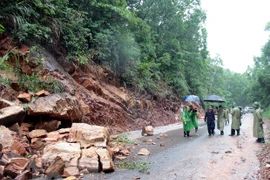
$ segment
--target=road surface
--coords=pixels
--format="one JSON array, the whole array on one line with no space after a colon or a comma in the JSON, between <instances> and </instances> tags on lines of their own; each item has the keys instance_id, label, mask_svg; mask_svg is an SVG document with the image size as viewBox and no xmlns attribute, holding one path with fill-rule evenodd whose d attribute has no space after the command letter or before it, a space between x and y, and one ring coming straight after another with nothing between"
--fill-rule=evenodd
<instances>
[{"instance_id":1,"label":"road surface","mask_svg":"<svg viewBox=\"0 0 270 180\"><path fill-rule=\"evenodd\" d=\"M126 161L130 162L134 161L141 162L149 162L148 167L148 173L141 173L136 170L117 169L112 173L100 174L93 174L85 175L83 179L114 180L130 180L138 178L145 180L151 179L156 180L198 180L202 179L211 180L223 180L256 179L257 170L259 169L259 162L256 155L263 145L255 142L256 139L252 136L253 116L252 114L247 114L242 117L241 136L229 136L230 132L231 124L225 126L224 135L221 137L219 130L215 130L216 134L209 138L208 135L206 125L201 119L199 122L200 126L199 131L199 136L194 136L194 132L191 132L192 137L183 137L183 130L181 124L174 125L169 127L164 127L163 130L167 137L157 138L162 131L162 128L157 128L158 130L154 136L143 137L136 139L139 145L134 145L131 152ZM148 156L142 156L136 155L141 148L146 148L152 153ZM151 139L157 144L153 145L150 145L143 141L143 138L147 140ZM165 146L161 147L159 142L164 142ZM134 134L140 134L138 131Z\"/></svg>"}]
</instances>

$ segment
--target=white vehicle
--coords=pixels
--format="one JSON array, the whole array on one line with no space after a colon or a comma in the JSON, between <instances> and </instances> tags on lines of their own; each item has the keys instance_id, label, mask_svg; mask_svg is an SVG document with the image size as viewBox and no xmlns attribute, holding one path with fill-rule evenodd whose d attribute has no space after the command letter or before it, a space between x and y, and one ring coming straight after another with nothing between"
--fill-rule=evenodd
<instances>
[{"instance_id":1,"label":"white vehicle","mask_svg":"<svg viewBox=\"0 0 270 180\"><path fill-rule=\"evenodd\" d=\"M245 107L244 112L245 113L253 113L254 109L253 107Z\"/></svg>"}]
</instances>

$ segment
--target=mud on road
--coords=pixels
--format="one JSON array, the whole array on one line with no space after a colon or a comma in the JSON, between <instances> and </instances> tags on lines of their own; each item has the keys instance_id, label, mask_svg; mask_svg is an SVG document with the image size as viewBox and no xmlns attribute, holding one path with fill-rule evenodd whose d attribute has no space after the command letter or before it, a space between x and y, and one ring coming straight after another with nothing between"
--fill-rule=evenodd
<instances>
[{"instance_id":1,"label":"mud on road","mask_svg":"<svg viewBox=\"0 0 270 180\"><path fill-rule=\"evenodd\" d=\"M255 139L252 134L253 118L253 114L247 114L243 116L240 136L229 136L231 127L230 124L225 126L224 130L225 134L221 136L219 130L215 130L216 134L214 136L208 137L206 126L202 120L199 121L200 126L199 131L199 136L194 136L194 132L191 133L192 137L183 137L183 131L181 123L164 127L155 128L155 136L140 137L140 132L134 132L130 134L130 137L137 138L138 145L133 145L131 149L131 153L125 161L130 162L134 161L139 162L149 162L147 173L141 173L136 170L128 170L116 168L114 172L106 174L92 174L86 175L84 179L93 179L124 180L140 178L141 179L170 180L187 179L198 180L202 179L213 180L220 179L224 180L247 179L260 179L258 173L260 163L257 157L257 153L261 150L264 145L256 143ZM146 148L152 153L148 156L142 156L136 155L141 148ZM168 137L159 137L159 133L165 133ZM150 138L156 145L146 143ZM165 146L161 147L159 142L164 142Z\"/></svg>"}]
</instances>

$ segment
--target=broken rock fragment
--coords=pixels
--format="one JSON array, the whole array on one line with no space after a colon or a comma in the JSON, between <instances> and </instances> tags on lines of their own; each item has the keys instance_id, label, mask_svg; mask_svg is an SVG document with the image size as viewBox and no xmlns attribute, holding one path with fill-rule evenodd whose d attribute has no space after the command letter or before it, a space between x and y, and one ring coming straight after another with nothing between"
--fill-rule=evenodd
<instances>
[{"instance_id":1,"label":"broken rock fragment","mask_svg":"<svg viewBox=\"0 0 270 180\"><path fill-rule=\"evenodd\" d=\"M19 157L17 158L12 158L10 162L5 166L4 171L4 175L7 176L11 176L13 178L17 177L18 175L22 174L22 173L26 168L29 163L29 160L27 158Z\"/></svg>"},{"instance_id":2,"label":"broken rock fragment","mask_svg":"<svg viewBox=\"0 0 270 180\"><path fill-rule=\"evenodd\" d=\"M144 126L142 130L142 136L145 136L145 134L148 136L153 136L154 130L155 129L151 126Z\"/></svg>"},{"instance_id":3,"label":"broken rock fragment","mask_svg":"<svg viewBox=\"0 0 270 180\"><path fill-rule=\"evenodd\" d=\"M146 156L150 155L150 151L145 148L142 148L138 153L138 155L142 155Z\"/></svg>"},{"instance_id":4,"label":"broken rock fragment","mask_svg":"<svg viewBox=\"0 0 270 180\"><path fill-rule=\"evenodd\" d=\"M57 156L52 162L48 168L47 168L45 172L49 178L52 178L61 177L61 176L63 173L65 165L65 162L60 158L62 157Z\"/></svg>"},{"instance_id":5,"label":"broken rock fragment","mask_svg":"<svg viewBox=\"0 0 270 180\"><path fill-rule=\"evenodd\" d=\"M82 150L81 158L79 160L79 169L85 169L85 168L90 172L98 172L99 170L99 161L98 156L96 152L96 148L94 147L89 147L91 148L83 149Z\"/></svg>"},{"instance_id":6,"label":"broken rock fragment","mask_svg":"<svg viewBox=\"0 0 270 180\"><path fill-rule=\"evenodd\" d=\"M96 151L97 155L98 154L100 162L102 167L101 168L104 172L109 171L113 171L114 169L114 163L113 163L111 154L109 152L106 148L97 148Z\"/></svg>"},{"instance_id":7,"label":"broken rock fragment","mask_svg":"<svg viewBox=\"0 0 270 180\"><path fill-rule=\"evenodd\" d=\"M46 137L47 135L47 134L46 130L42 129L37 129L35 130L34 130L29 133L29 137L31 138L35 138Z\"/></svg>"}]
</instances>

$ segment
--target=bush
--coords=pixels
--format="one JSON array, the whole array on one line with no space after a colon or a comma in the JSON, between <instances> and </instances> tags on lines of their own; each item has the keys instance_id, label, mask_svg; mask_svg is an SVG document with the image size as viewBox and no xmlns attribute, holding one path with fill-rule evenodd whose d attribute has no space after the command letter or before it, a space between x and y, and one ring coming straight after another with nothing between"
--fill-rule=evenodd
<instances>
[{"instance_id":1,"label":"bush","mask_svg":"<svg viewBox=\"0 0 270 180\"><path fill-rule=\"evenodd\" d=\"M266 108L263 112L263 117L265 118L270 119L270 108Z\"/></svg>"}]
</instances>

